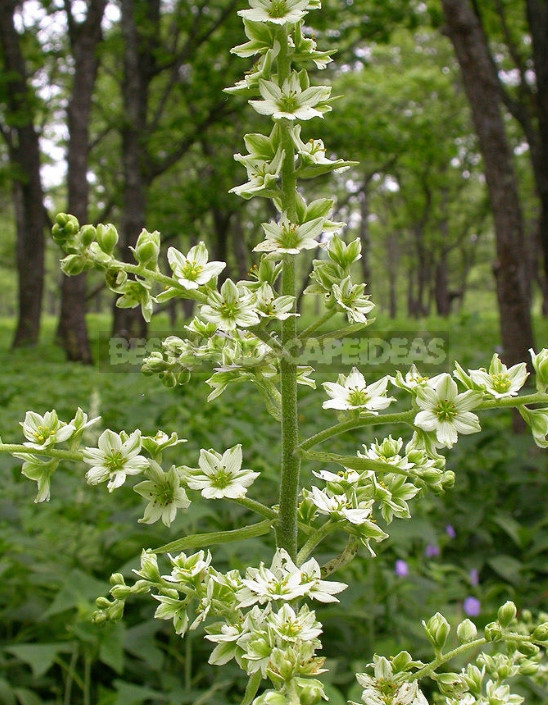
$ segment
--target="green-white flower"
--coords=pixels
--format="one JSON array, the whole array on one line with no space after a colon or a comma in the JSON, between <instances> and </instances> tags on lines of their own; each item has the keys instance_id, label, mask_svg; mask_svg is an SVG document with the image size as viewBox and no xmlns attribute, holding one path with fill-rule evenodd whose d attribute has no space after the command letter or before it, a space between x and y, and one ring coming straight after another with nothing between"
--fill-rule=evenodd
<instances>
[{"instance_id":1,"label":"green-white flower","mask_svg":"<svg viewBox=\"0 0 548 705\"><path fill-rule=\"evenodd\" d=\"M331 86L313 86L302 89L299 74L293 73L289 78L285 80L281 87L274 82L262 79L259 80L259 90L263 99L248 101L259 114L271 116L275 120L285 119L292 120L307 120L317 117L323 117L323 114L331 110L328 100L331 94Z\"/></svg>"},{"instance_id":2,"label":"green-white flower","mask_svg":"<svg viewBox=\"0 0 548 705\"><path fill-rule=\"evenodd\" d=\"M189 488L201 491L202 496L209 499L220 499L225 497L233 499L245 496L248 488L260 473L242 468L242 448L239 444L221 454L213 450L200 450L199 469L183 468L182 473L183 479Z\"/></svg>"},{"instance_id":3,"label":"green-white flower","mask_svg":"<svg viewBox=\"0 0 548 705\"><path fill-rule=\"evenodd\" d=\"M256 299L256 311L261 317L268 318L274 318L280 320L285 320L291 316L296 315L293 311L293 307L295 299L295 296L276 296L274 291L270 285L265 282L255 291Z\"/></svg>"},{"instance_id":4,"label":"green-white flower","mask_svg":"<svg viewBox=\"0 0 548 705\"><path fill-rule=\"evenodd\" d=\"M178 597L167 595L152 595L160 603L155 612L154 617L158 619L168 620L172 620L176 633L182 637L187 631L189 623L189 618L186 610L187 606L186 601L181 601Z\"/></svg>"},{"instance_id":5,"label":"green-white flower","mask_svg":"<svg viewBox=\"0 0 548 705\"><path fill-rule=\"evenodd\" d=\"M272 613L269 618L269 625L278 637L287 642L294 642L298 640L302 640L307 641L315 639L322 633L322 625L317 621L315 612L310 610L305 604L297 613L289 604L285 602L277 613Z\"/></svg>"},{"instance_id":6,"label":"green-white flower","mask_svg":"<svg viewBox=\"0 0 548 705\"><path fill-rule=\"evenodd\" d=\"M323 403L323 408L347 411L366 411L375 415L379 410L386 409L395 398L385 396L388 382L386 377L370 385L366 384L363 374L359 372L357 368L353 368L349 376L339 375L338 383L323 383L324 388L331 398Z\"/></svg>"},{"instance_id":7,"label":"green-white flower","mask_svg":"<svg viewBox=\"0 0 548 705\"><path fill-rule=\"evenodd\" d=\"M525 363L520 363L509 368L501 362L497 353L493 356L488 372L483 368L476 370L469 370L469 375L472 381L492 396L496 398L501 398L515 396L523 386L527 378L528 374Z\"/></svg>"},{"instance_id":8,"label":"green-white flower","mask_svg":"<svg viewBox=\"0 0 548 705\"><path fill-rule=\"evenodd\" d=\"M519 411L526 422L531 428L534 440L537 446L544 448L548 448L548 407L538 409L530 409L524 406L520 406Z\"/></svg>"},{"instance_id":9,"label":"green-white flower","mask_svg":"<svg viewBox=\"0 0 548 705\"><path fill-rule=\"evenodd\" d=\"M253 251L259 251L292 254L297 254L304 249L315 249L319 244L316 238L322 233L325 218L317 218L304 223L300 225L291 223L284 213L279 223L270 222L261 224L266 234L266 239L257 245Z\"/></svg>"},{"instance_id":10,"label":"green-white flower","mask_svg":"<svg viewBox=\"0 0 548 705\"><path fill-rule=\"evenodd\" d=\"M113 491L124 483L127 475L134 475L139 474L148 467L149 462L144 456L138 455L141 448L141 435L138 429L128 436L124 433L118 434L108 429L101 434L98 440L98 448L85 448L83 452L83 460L91 466L86 475L86 479L89 484L95 485L108 480L108 490Z\"/></svg>"},{"instance_id":11,"label":"green-white flower","mask_svg":"<svg viewBox=\"0 0 548 705\"><path fill-rule=\"evenodd\" d=\"M21 424L24 435L28 440L23 444L30 448L35 448L39 449L46 448L67 440L71 437L75 430L73 424L67 424L59 420L56 411L54 410L45 413L43 416L31 411L26 412L25 419Z\"/></svg>"},{"instance_id":12,"label":"green-white flower","mask_svg":"<svg viewBox=\"0 0 548 705\"><path fill-rule=\"evenodd\" d=\"M250 9L241 10L237 13L246 20L257 22L265 22L280 25L291 24L300 21L305 15L309 4L309 0L249 0Z\"/></svg>"},{"instance_id":13,"label":"green-white flower","mask_svg":"<svg viewBox=\"0 0 548 705\"><path fill-rule=\"evenodd\" d=\"M152 524L161 519L165 526L170 526L174 520L178 509L185 509L191 504L185 491L180 485L180 478L174 466L166 473L156 461L150 459L149 466L145 472L148 479L136 485L133 490L148 500L143 518L138 521L142 523Z\"/></svg>"},{"instance_id":14,"label":"green-white flower","mask_svg":"<svg viewBox=\"0 0 548 705\"><path fill-rule=\"evenodd\" d=\"M350 275L340 282L340 284L336 283L332 285L333 298L336 303L346 314L349 322L366 324L368 321L367 315L375 306L368 295L364 295L365 283L353 284Z\"/></svg>"},{"instance_id":15,"label":"green-white flower","mask_svg":"<svg viewBox=\"0 0 548 705\"><path fill-rule=\"evenodd\" d=\"M446 372L440 376L433 387L425 386L418 389L416 400L422 410L415 416L414 425L427 432L436 432L437 439L442 446L451 447L458 441L458 433L467 434L475 433L481 430L478 417L470 411L479 405L482 397L481 393L471 390L458 395L458 389L456 384Z\"/></svg>"},{"instance_id":16,"label":"green-white flower","mask_svg":"<svg viewBox=\"0 0 548 705\"><path fill-rule=\"evenodd\" d=\"M375 655L373 664L374 670L374 677L364 673L356 673L356 679L363 689L362 696L362 702L366 705L409 705L428 705L428 701L418 687L418 681L404 680L401 674L393 674L392 667L387 659Z\"/></svg>"},{"instance_id":17,"label":"green-white flower","mask_svg":"<svg viewBox=\"0 0 548 705\"><path fill-rule=\"evenodd\" d=\"M301 160L301 163L298 169L298 176L301 178L312 178L333 171L341 172L357 164L356 162L341 160L331 160L326 157L326 150L322 139L311 139L305 143L301 138L301 126L296 124L292 131L293 140L298 154Z\"/></svg>"},{"instance_id":18,"label":"green-white flower","mask_svg":"<svg viewBox=\"0 0 548 705\"><path fill-rule=\"evenodd\" d=\"M13 453L14 457L24 460L21 472L27 478L37 483L37 494L34 501L37 503L50 500L50 484L51 476L58 466L59 460L42 456L30 455L26 453Z\"/></svg>"},{"instance_id":19,"label":"green-white flower","mask_svg":"<svg viewBox=\"0 0 548 705\"><path fill-rule=\"evenodd\" d=\"M208 296L207 303L201 307L201 316L208 321L217 325L221 330L230 331L240 328L247 328L258 324L260 319L255 310L255 301L254 296L245 290L241 290L231 279L227 279L222 286L220 292L214 291Z\"/></svg>"},{"instance_id":20,"label":"green-white flower","mask_svg":"<svg viewBox=\"0 0 548 705\"><path fill-rule=\"evenodd\" d=\"M221 273L226 266L225 262L214 261L208 262L208 252L204 243L200 242L199 244L191 248L186 256L172 246L168 250L167 257L175 279L184 287L189 290L196 289L206 284Z\"/></svg>"}]
</instances>

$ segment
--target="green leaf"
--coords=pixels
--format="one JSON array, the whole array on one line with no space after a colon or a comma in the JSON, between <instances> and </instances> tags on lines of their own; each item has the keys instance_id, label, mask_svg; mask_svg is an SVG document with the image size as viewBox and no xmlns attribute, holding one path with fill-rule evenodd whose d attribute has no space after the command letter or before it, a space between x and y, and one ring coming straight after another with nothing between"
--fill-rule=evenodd
<instances>
[{"instance_id":1,"label":"green leaf","mask_svg":"<svg viewBox=\"0 0 548 705\"><path fill-rule=\"evenodd\" d=\"M99 660L111 668L119 674L123 673L124 663L124 648L123 644L124 626L121 622L113 625L109 625L104 632L101 633L101 640L99 648Z\"/></svg>"},{"instance_id":2,"label":"green leaf","mask_svg":"<svg viewBox=\"0 0 548 705\"><path fill-rule=\"evenodd\" d=\"M66 653L72 651L72 645L68 643L53 643L51 644L24 644L5 647L5 651L10 653L31 667L34 677L39 677L43 675L50 669L59 653Z\"/></svg>"},{"instance_id":3,"label":"green leaf","mask_svg":"<svg viewBox=\"0 0 548 705\"><path fill-rule=\"evenodd\" d=\"M96 597L105 593L108 589L108 584L93 577L77 569L70 572L62 587L56 596L53 602L43 615L43 619L63 612L67 610L72 609L83 603L93 601Z\"/></svg>"},{"instance_id":4,"label":"green leaf","mask_svg":"<svg viewBox=\"0 0 548 705\"><path fill-rule=\"evenodd\" d=\"M239 529L224 531L196 534L173 541L154 550L155 553L159 553L174 552L220 544L257 537L268 533L271 528L271 520L267 520Z\"/></svg>"},{"instance_id":5,"label":"green leaf","mask_svg":"<svg viewBox=\"0 0 548 705\"><path fill-rule=\"evenodd\" d=\"M523 568L522 563L513 557L506 555L498 555L488 561L493 570L510 583L517 584L521 581Z\"/></svg>"},{"instance_id":6,"label":"green leaf","mask_svg":"<svg viewBox=\"0 0 548 705\"><path fill-rule=\"evenodd\" d=\"M42 705L43 701L40 697L33 692L25 688L18 688L14 691L21 705Z\"/></svg>"}]
</instances>

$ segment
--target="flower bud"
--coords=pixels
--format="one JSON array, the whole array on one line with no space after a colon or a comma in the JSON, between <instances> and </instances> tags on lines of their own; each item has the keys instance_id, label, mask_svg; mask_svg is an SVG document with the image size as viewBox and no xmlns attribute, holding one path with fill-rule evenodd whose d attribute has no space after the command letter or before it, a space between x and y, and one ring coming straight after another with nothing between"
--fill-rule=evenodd
<instances>
[{"instance_id":1,"label":"flower bud","mask_svg":"<svg viewBox=\"0 0 548 705\"><path fill-rule=\"evenodd\" d=\"M537 626L534 630L532 634L532 638L537 641L541 641L543 642L548 640L548 621Z\"/></svg>"},{"instance_id":2,"label":"flower bud","mask_svg":"<svg viewBox=\"0 0 548 705\"><path fill-rule=\"evenodd\" d=\"M467 685L464 677L456 673L443 673L436 677L437 684L441 693L449 697L457 697L467 690Z\"/></svg>"},{"instance_id":3,"label":"flower bud","mask_svg":"<svg viewBox=\"0 0 548 705\"><path fill-rule=\"evenodd\" d=\"M125 581L123 575L120 573L116 573L112 574L109 580L110 584L114 586L115 585L125 585Z\"/></svg>"},{"instance_id":4,"label":"flower bud","mask_svg":"<svg viewBox=\"0 0 548 705\"><path fill-rule=\"evenodd\" d=\"M532 348L530 351L532 362L536 375L536 384L538 392L546 392L548 389L548 349L544 348L537 355Z\"/></svg>"},{"instance_id":5,"label":"flower bud","mask_svg":"<svg viewBox=\"0 0 548 705\"><path fill-rule=\"evenodd\" d=\"M498 621L501 627L505 628L509 626L511 622L515 619L517 613L517 609L514 603L509 601L499 608L498 613Z\"/></svg>"},{"instance_id":6,"label":"flower bud","mask_svg":"<svg viewBox=\"0 0 548 705\"><path fill-rule=\"evenodd\" d=\"M103 624L107 621L107 617L106 614L102 611L95 611L91 616L91 622L97 625Z\"/></svg>"},{"instance_id":7,"label":"flower bud","mask_svg":"<svg viewBox=\"0 0 548 705\"><path fill-rule=\"evenodd\" d=\"M499 640L502 636L502 630L500 625L496 622L492 622L486 626L484 632L485 637L487 641L495 641Z\"/></svg>"},{"instance_id":8,"label":"flower bud","mask_svg":"<svg viewBox=\"0 0 548 705\"><path fill-rule=\"evenodd\" d=\"M114 622L121 620L123 616L125 605L123 601L118 600L108 608L107 613L108 618Z\"/></svg>"},{"instance_id":9,"label":"flower bud","mask_svg":"<svg viewBox=\"0 0 548 705\"><path fill-rule=\"evenodd\" d=\"M110 592L113 598L117 600L122 600L127 598L132 592L132 587L125 585L115 585L111 588Z\"/></svg>"},{"instance_id":10,"label":"flower bud","mask_svg":"<svg viewBox=\"0 0 548 705\"><path fill-rule=\"evenodd\" d=\"M445 646L450 630L449 624L445 618L438 611L425 625L424 621L423 623L427 636L437 650L441 650Z\"/></svg>"},{"instance_id":11,"label":"flower bud","mask_svg":"<svg viewBox=\"0 0 548 705\"><path fill-rule=\"evenodd\" d=\"M450 489L454 487L455 481L455 473L449 470L443 473L441 479L441 483L444 489Z\"/></svg>"},{"instance_id":12,"label":"flower bud","mask_svg":"<svg viewBox=\"0 0 548 705\"><path fill-rule=\"evenodd\" d=\"M477 636L477 628L471 620L467 619L460 623L457 629L457 637L461 643L467 643L474 640Z\"/></svg>"},{"instance_id":13,"label":"flower bud","mask_svg":"<svg viewBox=\"0 0 548 705\"><path fill-rule=\"evenodd\" d=\"M95 240L96 234L96 230L94 226L89 224L83 226L80 231L80 239L83 246L87 248Z\"/></svg>"},{"instance_id":14,"label":"flower bud","mask_svg":"<svg viewBox=\"0 0 548 705\"><path fill-rule=\"evenodd\" d=\"M139 264L148 265L151 263L156 263L160 250L160 235L158 231L151 233L144 229L143 229L138 239L134 251L135 257Z\"/></svg>"},{"instance_id":15,"label":"flower bud","mask_svg":"<svg viewBox=\"0 0 548 705\"><path fill-rule=\"evenodd\" d=\"M526 642L525 641L518 643L517 647L519 652L524 655L529 657L534 656L539 652L539 647L531 642Z\"/></svg>"},{"instance_id":16,"label":"flower bud","mask_svg":"<svg viewBox=\"0 0 548 705\"><path fill-rule=\"evenodd\" d=\"M95 602L97 608L101 610L106 609L110 607L111 603L109 599L105 597L98 597Z\"/></svg>"},{"instance_id":17,"label":"flower bud","mask_svg":"<svg viewBox=\"0 0 548 705\"><path fill-rule=\"evenodd\" d=\"M86 261L81 255L73 254L68 254L65 258L61 260L60 266L63 273L69 276L75 276L81 273L85 269L86 265Z\"/></svg>"},{"instance_id":18,"label":"flower bud","mask_svg":"<svg viewBox=\"0 0 548 705\"><path fill-rule=\"evenodd\" d=\"M117 244L119 237L118 233L114 225L110 224L99 224L97 227L97 242L104 253L111 254Z\"/></svg>"},{"instance_id":19,"label":"flower bud","mask_svg":"<svg viewBox=\"0 0 548 705\"><path fill-rule=\"evenodd\" d=\"M531 676L536 674L539 669L539 665L537 662L529 660L524 660L519 666L519 670L520 674L527 676Z\"/></svg>"}]
</instances>

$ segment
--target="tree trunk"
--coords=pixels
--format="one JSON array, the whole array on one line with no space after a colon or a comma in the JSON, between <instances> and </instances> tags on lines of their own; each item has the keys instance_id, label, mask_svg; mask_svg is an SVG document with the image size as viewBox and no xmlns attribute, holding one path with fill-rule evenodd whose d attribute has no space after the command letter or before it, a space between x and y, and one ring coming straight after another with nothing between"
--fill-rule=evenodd
<instances>
[{"instance_id":1,"label":"tree trunk","mask_svg":"<svg viewBox=\"0 0 548 705\"><path fill-rule=\"evenodd\" d=\"M88 214L89 188L87 177L89 149L89 127L93 95L98 65L96 52L101 36L101 23L107 0L91 0L86 20L79 25L75 25L69 6L67 18L71 45L74 61L74 79L67 114L69 136L67 160L68 164L67 184L68 190L68 200L67 211L77 217L81 224L87 223ZM69 360L91 363L92 359L85 320L86 306L86 274L73 277L63 277L61 294L61 308L58 335Z\"/></svg>"},{"instance_id":2,"label":"tree trunk","mask_svg":"<svg viewBox=\"0 0 548 705\"><path fill-rule=\"evenodd\" d=\"M139 234L145 226L148 184L144 173L146 161L146 146L143 139L146 134L149 88L153 73L156 54L153 47L157 44L160 7L160 0L121 0L122 26L124 45L124 80L122 88L124 110L126 121L122 130L123 194L120 241L120 256L123 261L135 262L130 247L135 246ZM127 339L147 337L147 326L139 308L121 309L114 307L112 336L120 336Z\"/></svg>"},{"instance_id":3,"label":"tree trunk","mask_svg":"<svg viewBox=\"0 0 548 705\"><path fill-rule=\"evenodd\" d=\"M4 74L9 77L5 84L8 112L6 132L10 159L13 169L17 234L18 302L18 321L12 347L37 344L39 336L44 276L44 230L46 223L40 169L40 155L39 138L34 126L34 103L28 83L18 35L14 23L14 15L16 4L13 0L1 0L0 5L0 44L2 48Z\"/></svg>"},{"instance_id":4,"label":"tree trunk","mask_svg":"<svg viewBox=\"0 0 548 705\"><path fill-rule=\"evenodd\" d=\"M539 230L541 247L543 255L543 278L544 282L543 291L543 313L548 316L548 3L544 0L526 0L527 17L532 41L532 54L536 78L536 106L538 118L538 138L535 145L530 145L536 184L540 202Z\"/></svg>"},{"instance_id":5,"label":"tree trunk","mask_svg":"<svg viewBox=\"0 0 548 705\"><path fill-rule=\"evenodd\" d=\"M511 365L528 359L528 349L533 346L533 338L530 311L525 289L523 254L524 244L523 223L511 153L506 137L501 111L501 101L495 69L490 58L485 36L469 0L442 0L446 21L446 31L454 47L461 70L464 86L472 111L472 116L485 166L485 173L495 226L497 257L494 267L496 279L501 332L505 361Z\"/></svg>"}]
</instances>

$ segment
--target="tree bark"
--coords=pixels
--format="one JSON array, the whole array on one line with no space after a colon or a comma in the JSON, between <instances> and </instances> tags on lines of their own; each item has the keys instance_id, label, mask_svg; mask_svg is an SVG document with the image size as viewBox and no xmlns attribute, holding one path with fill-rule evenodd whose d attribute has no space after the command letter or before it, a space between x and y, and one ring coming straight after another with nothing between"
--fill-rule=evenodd
<instances>
[{"instance_id":1,"label":"tree bark","mask_svg":"<svg viewBox=\"0 0 548 705\"><path fill-rule=\"evenodd\" d=\"M34 126L33 100L26 73L25 64L14 22L16 3L12 0L1 0L0 5L0 44L2 51L4 73L10 78L6 82L6 95L8 110L8 123L5 129L13 174L16 209L17 243L16 251L18 275L18 318L13 347L37 344L39 336L44 276L44 230L46 223L40 169L40 151L38 134Z\"/></svg>"},{"instance_id":2,"label":"tree bark","mask_svg":"<svg viewBox=\"0 0 548 705\"><path fill-rule=\"evenodd\" d=\"M121 260L135 263L130 247L134 247L140 232L145 227L148 184L145 177L146 151L145 139L150 85L155 67L155 47L159 34L160 0L121 0L121 18L124 46L124 80L122 88L123 104L126 121L122 130L123 191L120 241L119 246ZM112 336L120 336L127 339L147 337L147 326L139 308L125 309L114 307Z\"/></svg>"},{"instance_id":3,"label":"tree bark","mask_svg":"<svg viewBox=\"0 0 548 705\"><path fill-rule=\"evenodd\" d=\"M72 90L67 112L69 136L67 157L68 167L67 179L68 197L67 211L77 217L81 224L86 223L88 218L89 185L87 178L90 143L89 128L92 104L92 98L98 69L97 46L101 39L101 23L107 0L91 0L88 6L88 13L85 20L78 25L73 18L69 1L67 5L67 20L71 47L74 60L74 74ZM85 320L86 306L86 274L73 277L63 277L61 292L61 309L58 330L58 335L69 360L91 363L92 359Z\"/></svg>"},{"instance_id":4,"label":"tree bark","mask_svg":"<svg viewBox=\"0 0 548 705\"><path fill-rule=\"evenodd\" d=\"M501 332L505 361L511 365L528 359L528 349L533 346L533 338L530 311L525 286L523 254L524 244L523 222L511 153L506 137L501 111L501 101L496 72L490 57L486 39L469 0L442 0L446 21L446 31L454 47L461 71L465 90L471 107L472 116L484 162L486 178L495 227L497 258L493 268L496 276L497 294Z\"/></svg>"},{"instance_id":5,"label":"tree bark","mask_svg":"<svg viewBox=\"0 0 548 705\"><path fill-rule=\"evenodd\" d=\"M538 135L535 143L530 145L530 150L533 162L533 168L540 204L540 213L539 224L540 242L543 255L543 277L544 283L543 312L548 316L548 5L545 0L526 0L527 17L532 41L532 55L536 78L536 99L535 103L538 120Z\"/></svg>"}]
</instances>

